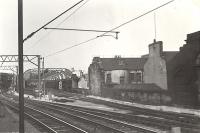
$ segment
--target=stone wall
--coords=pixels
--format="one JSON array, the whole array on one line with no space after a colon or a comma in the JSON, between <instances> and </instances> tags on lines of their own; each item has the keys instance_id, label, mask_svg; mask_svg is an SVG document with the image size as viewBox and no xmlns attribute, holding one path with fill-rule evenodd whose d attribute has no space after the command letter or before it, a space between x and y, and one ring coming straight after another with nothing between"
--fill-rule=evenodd
<instances>
[{"instance_id":1,"label":"stone wall","mask_svg":"<svg viewBox=\"0 0 200 133\"><path fill-rule=\"evenodd\" d=\"M197 66L196 66L198 78L196 82L196 83L198 87L198 103L200 107L200 65L199 65Z\"/></svg>"},{"instance_id":2,"label":"stone wall","mask_svg":"<svg viewBox=\"0 0 200 133\"><path fill-rule=\"evenodd\" d=\"M100 96L101 94L101 88L104 81L104 77L103 77L104 75L100 68L98 64L94 63L93 63L89 66L88 71L89 81L89 85L90 91L92 95Z\"/></svg>"},{"instance_id":3,"label":"stone wall","mask_svg":"<svg viewBox=\"0 0 200 133\"><path fill-rule=\"evenodd\" d=\"M171 98L167 92L165 91L146 91L140 90L140 91L132 89L117 89L107 88L103 88L102 91L102 96L114 99L126 101L131 102L141 103L145 104L160 105L170 105L171 103Z\"/></svg>"},{"instance_id":4,"label":"stone wall","mask_svg":"<svg viewBox=\"0 0 200 133\"><path fill-rule=\"evenodd\" d=\"M78 80L79 80L76 74L72 74L71 78L72 82L72 88L78 88Z\"/></svg>"},{"instance_id":5,"label":"stone wall","mask_svg":"<svg viewBox=\"0 0 200 133\"><path fill-rule=\"evenodd\" d=\"M79 81L78 82L78 88L83 88L88 89L88 81L85 79L87 78L81 77Z\"/></svg>"},{"instance_id":6,"label":"stone wall","mask_svg":"<svg viewBox=\"0 0 200 133\"><path fill-rule=\"evenodd\" d=\"M179 104L193 106L197 106L198 102L198 87L197 82L199 78L198 76L198 72L195 63L196 65L196 60L198 56L200 53L200 31L190 34L188 34L187 37L186 44L181 47L179 52L171 61L167 63L168 77L168 82L169 90L174 93L173 98L173 99L176 104Z\"/></svg>"}]
</instances>

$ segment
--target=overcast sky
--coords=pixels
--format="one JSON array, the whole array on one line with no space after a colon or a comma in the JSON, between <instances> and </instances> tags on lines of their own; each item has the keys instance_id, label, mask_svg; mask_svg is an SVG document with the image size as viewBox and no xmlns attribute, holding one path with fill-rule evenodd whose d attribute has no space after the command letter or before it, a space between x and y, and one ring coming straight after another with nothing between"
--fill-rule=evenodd
<instances>
[{"instance_id":1,"label":"overcast sky","mask_svg":"<svg viewBox=\"0 0 200 133\"><path fill-rule=\"evenodd\" d=\"M69 31L58 31L42 30L24 43L24 54L38 54L45 58L45 67L60 67L80 69L87 71L89 64L91 63L94 56L107 57L114 57L114 55L120 55L123 57L137 57L148 53L148 45L153 42L154 36L154 13L151 13L116 30L120 32L118 41L110 36L102 37L52 56L46 57L47 55L95 37L101 33ZM87 0L46 27L78 28L83 29L110 30L115 27L152 9L168 1L169 0L90 0L70 17L66 19L69 15L85 2ZM165 51L178 51L180 46L181 46L185 43L186 35L193 32L200 31L200 0L175 0L175 1L156 11L157 36L156 40L163 41L163 46ZM37 29L53 18L79 1L80 0L24 0L24 38L29 34ZM1 0L0 9L0 55L11 54L17 54L18 45L17 24L17 0ZM31 67L27 64L25 64L25 69Z\"/></svg>"}]
</instances>

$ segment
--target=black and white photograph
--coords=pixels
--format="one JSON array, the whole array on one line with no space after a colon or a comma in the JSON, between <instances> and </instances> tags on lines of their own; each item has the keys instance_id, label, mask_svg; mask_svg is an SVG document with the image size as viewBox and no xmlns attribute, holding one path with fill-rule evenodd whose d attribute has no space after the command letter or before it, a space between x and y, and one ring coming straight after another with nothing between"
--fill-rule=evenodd
<instances>
[{"instance_id":1,"label":"black and white photograph","mask_svg":"<svg viewBox=\"0 0 200 133\"><path fill-rule=\"evenodd\" d=\"M200 133L200 0L0 0L0 133Z\"/></svg>"}]
</instances>

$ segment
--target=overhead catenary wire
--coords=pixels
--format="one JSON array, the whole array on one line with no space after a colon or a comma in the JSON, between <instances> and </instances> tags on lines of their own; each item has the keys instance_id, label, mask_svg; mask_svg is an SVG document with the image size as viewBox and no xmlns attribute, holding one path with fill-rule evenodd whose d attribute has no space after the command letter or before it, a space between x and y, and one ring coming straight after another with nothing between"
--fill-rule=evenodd
<instances>
[{"instance_id":1,"label":"overhead catenary wire","mask_svg":"<svg viewBox=\"0 0 200 133\"><path fill-rule=\"evenodd\" d=\"M23 43L28 39L32 37L32 36L38 32L46 26L54 21L61 16L67 12L72 9L79 4L85 0L81 0L74 5L69 8L54 18L39 28L35 31L30 34L24 39L23 38Z\"/></svg>"},{"instance_id":2,"label":"overhead catenary wire","mask_svg":"<svg viewBox=\"0 0 200 133\"><path fill-rule=\"evenodd\" d=\"M134 21L148 14L149 14L154 11L159 9L160 8L169 4L173 2L174 1L176 0L173 0L169 1L155 8L153 8L153 9L146 12L141 15L138 16L128 21L123 23L118 26L117 26L106 32L97 36L82 42L68 47L64 49L57 51L47 55L47 56L44 57L49 57L60 53L70 49L77 46L82 45L91 41L96 40L96 39L105 35L110 32L119 28L132 22L133 21Z\"/></svg>"},{"instance_id":3,"label":"overhead catenary wire","mask_svg":"<svg viewBox=\"0 0 200 133\"><path fill-rule=\"evenodd\" d=\"M86 4L91 0L88 0L86 1L80 6L76 9L67 17L57 25L57 27L61 25L61 24L67 20L79 10Z\"/></svg>"},{"instance_id":4,"label":"overhead catenary wire","mask_svg":"<svg viewBox=\"0 0 200 133\"><path fill-rule=\"evenodd\" d=\"M147 12L141 15L139 15L139 16L132 19L124 23L123 23L116 27L111 29L110 31L106 32L99 36L102 36L109 32L117 29L129 23L142 17L160 8L171 3L172 2L176 0L172 0L170 1L169 1L151 10L150 10Z\"/></svg>"},{"instance_id":5,"label":"overhead catenary wire","mask_svg":"<svg viewBox=\"0 0 200 133\"><path fill-rule=\"evenodd\" d=\"M80 6L76 9L63 20L55 26L58 27L62 24L67 20L79 10L81 9L79 8L81 8L91 0L88 0L86 1ZM52 31L48 31L45 35L41 37L34 43L33 42L33 46L32 44L31 46L27 48L27 50L31 50L32 48L38 44L40 43L38 42L40 42L44 39L50 35L50 33L54 32Z\"/></svg>"},{"instance_id":6,"label":"overhead catenary wire","mask_svg":"<svg viewBox=\"0 0 200 133\"><path fill-rule=\"evenodd\" d=\"M94 40L98 38L99 37L94 37L92 38L82 42L75 45L73 45L64 49L60 50L56 52L54 52L43 57L49 57L54 55L65 51L72 48L86 43Z\"/></svg>"}]
</instances>

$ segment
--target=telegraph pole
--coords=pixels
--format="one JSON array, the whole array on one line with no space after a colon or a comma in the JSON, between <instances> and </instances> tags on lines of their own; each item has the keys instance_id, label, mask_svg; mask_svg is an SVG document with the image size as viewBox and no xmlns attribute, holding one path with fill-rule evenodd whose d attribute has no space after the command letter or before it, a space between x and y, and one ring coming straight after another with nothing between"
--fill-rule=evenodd
<instances>
[{"instance_id":1,"label":"telegraph pole","mask_svg":"<svg viewBox=\"0 0 200 133\"><path fill-rule=\"evenodd\" d=\"M18 0L18 60L19 72L18 81L19 97L19 131L20 133L24 133L24 95L23 78L23 0Z\"/></svg>"}]
</instances>

